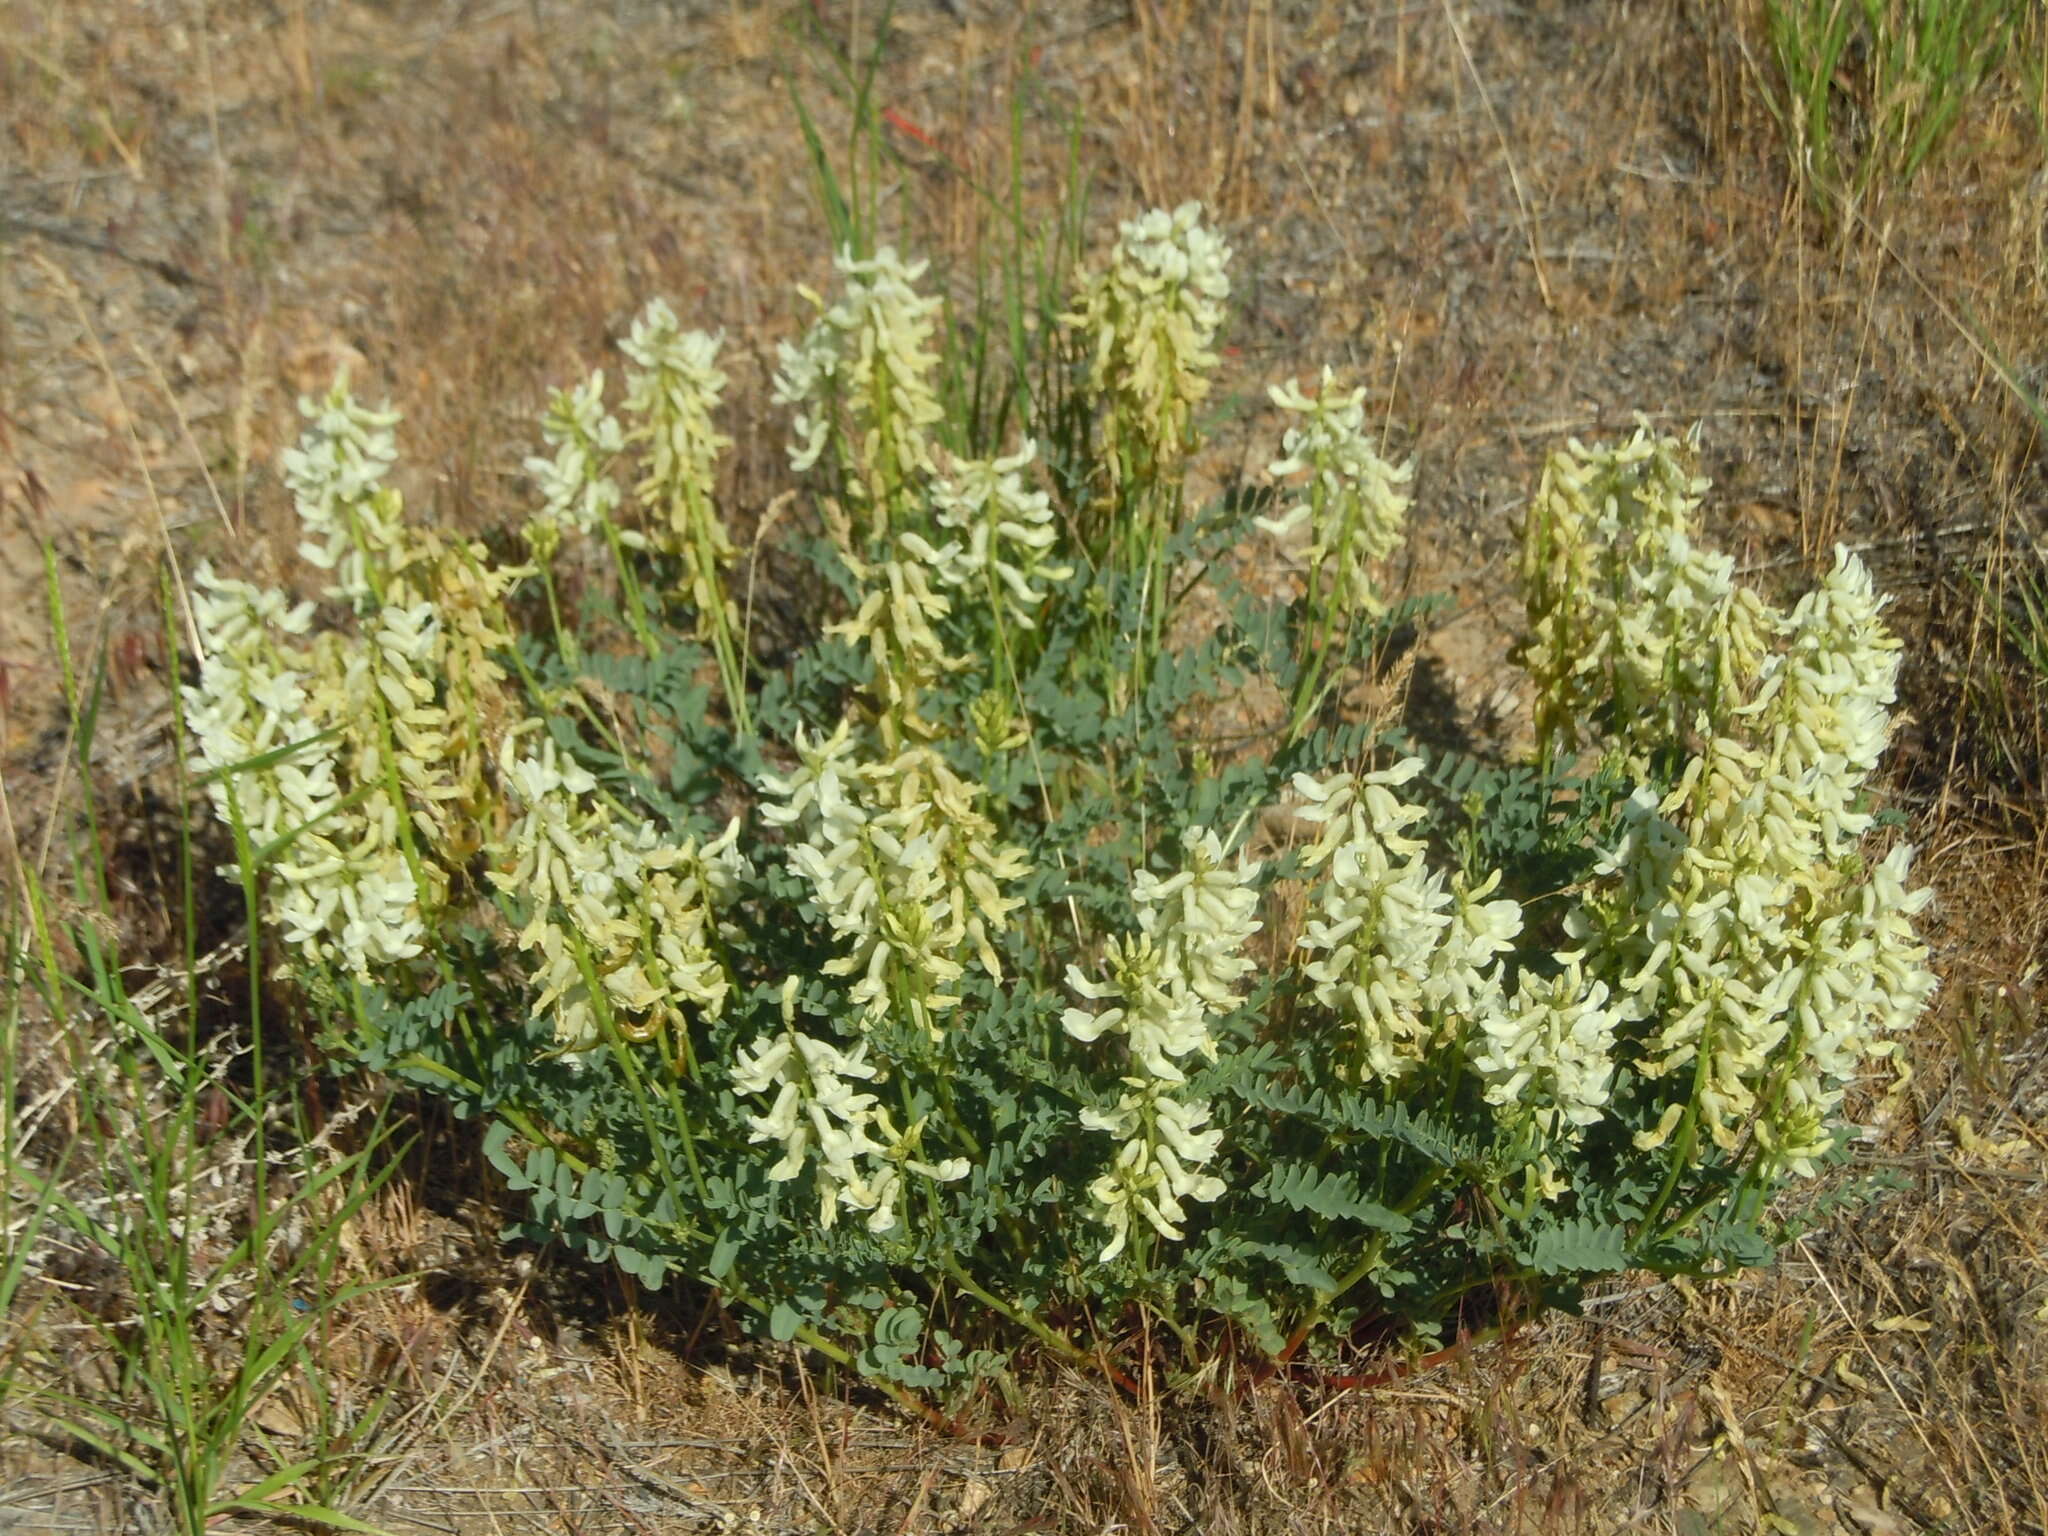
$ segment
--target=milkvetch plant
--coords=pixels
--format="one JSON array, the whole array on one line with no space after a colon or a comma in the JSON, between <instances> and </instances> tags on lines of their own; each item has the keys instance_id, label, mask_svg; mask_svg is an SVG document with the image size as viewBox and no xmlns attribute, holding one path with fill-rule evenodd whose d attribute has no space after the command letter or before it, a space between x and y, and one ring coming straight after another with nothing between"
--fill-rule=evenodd
<instances>
[{"instance_id":1,"label":"milkvetch plant","mask_svg":"<svg viewBox=\"0 0 2048 1536\"><path fill-rule=\"evenodd\" d=\"M775 373L801 507L780 535L809 560L822 612L793 660L764 661L729 590L746 544L726 518L718 343L656 302L626 329L623 390L596 372L555 396L540 427L521 562L411 525L389 475L398 421L335 386L286 464L313 563L333 575L317 606L203 570L195 610L205 648L186 696L197 756L276 921L276 958L325 1011L335 1052L433 1088L492 1122L485 1146L546 1234L654 1284L675 1273L712 1283L763 1323L903 1390L950 1390L1025 1340L1079 1361L1154 1319L1198 1358L1222 1344L1268 1361L1339 1350L1389 1321L1426 1332L1527 1302L1569 1304L1591 1276L1628 1268L1717 1276L1772 1256L1771 1195L1848 1153L1847 1095L1896 1045L1934 988L1905 846L1886 842L1869 797L1888 731L1899 654L1866 571L1848 554L1791 610L1776 609L1699 542L1692 446L1652 435L1554 454L1521 529L1539 748L1530 762L1481 762L1345 716L1343 682L1388 659L1429 609L1392 591L1416 470L1385 457L1356 390L1326 371L1270 390L1283 448L1261 477L1204 506L1184 494L1215 380L1230 253L1194 205L1139 217L1067 291L1038 290L1024 337L1006 410L960 419L929 270L886 247L848 246ZM572 569L620 602L584 602L573 625L554 576ZM1242 581L1254 559L1294 574L1278 597Z\"/></svg>"}]
</instances>

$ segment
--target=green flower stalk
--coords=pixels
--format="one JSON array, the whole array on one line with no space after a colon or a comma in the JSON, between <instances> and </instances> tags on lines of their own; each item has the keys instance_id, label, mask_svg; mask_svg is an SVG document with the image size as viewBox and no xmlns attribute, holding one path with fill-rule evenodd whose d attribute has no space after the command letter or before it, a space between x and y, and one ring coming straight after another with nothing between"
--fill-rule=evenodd
<instances>
[{"instance_id":1,"label":"green flower stalk","mask_svg":"<svg viewBox=\"0 0 2048 1536\"><path fill-rule=\"evenodd\" d=\"M1082 1127L1110 1135L1121 1144L1110 1169L1089 1186L1112 1237L1097 1259L1106 1264L1123 1252L1140 1218L1164 1241L1182 1240L1186 1201L1214 1202L1225 1190L1222 1180L1199 1170L1217 1155L1224 1139L1221 1128L1204 1129L1213 1113L1207 1101L1184 1101L1176 1095L1187 1077L1177 1061L1193 1055L1213 1061L1219 1052L1210 1024L1238 1007L1237 987L1254 968L1243 949L1262 926L1257 918L1259 862L1242 853L1232 862L1216 832L1193 826L1182 833L1183 866L1166 879L1141 870L1132 879L1140 926L1137 935L1111 938L1105 949L1107 980L1094 982L1075 964L1067 968L1067 985L1084 1000L1113 1005L1098 1012L1071 1006L1062 1015L1066 1034L1087 1043L1112 1033L1125 1037L1132 1074L1120 1079L1128 1089L1111 1109L1081 1111Z\"/></svg>"},{"instance_id":2,"label":"green flower stalk","mask_svg":"<svg viewBox=\"0 0 2048 1536\"><path fill-rule=\"evenodd\" d=\"M721 953L720 909L731 902L750 867L738 848L739 818L709 844L666 839L651 823L623 817L596 798L597 782L584 768L562 759L544 735L536 751L520 754L508 741L503 774L509 800L522 811L503 840L490 848L492 885L524 905L528 914L516 945L535 960L533 1015L551 1020L556 1050L569 1055L599 1049L608 1017L627 1039L685 1041L692 1018L719 1019L733 985Z\"/></svg>"},{"instance_id":3,"label":"green flower stalk","mask_svg":"<svg viewBox=\"0 0 2048 1536\"><path fill-rule=\"evenodd\" d=\"M1653 745L1683 740L1702 711L1717 720L1736 704L1770 646L1770 621L1757 594L1734 583L1732 559L1697 546L1697 512L1709 483L1689 469L1695 445L1672 437L1654 438L1645 425L1625 445L1586 447L1574 440L1551 457L1524 520L1522 574L1530 632L1519 657L1538 689L1536 732L1546 751L1574 752L1588 721L1599 722L1638 761Z\"/></svg>"},{"instance_id":4,"label":"green flower stalk","mask_svg":"<svg viewBox=\"0 0 2048 1536\"><path fill-rule=\"evenodd\" d=\"M933 382L939 359L930 346L942 308L940 300L919 294L915 285L928 269L928 262L907 263L886 246L864 261L845 249L834 259L842 293L833 304L806 288L797 290L820 314L799 342L780 344L773 399L794 409L790 466L800 473L815 466L834 437L848 450L840 465L850 494L856 494L867 512L866 539L884 541L918 476L931 468L930 430L944 417Z\"/></svg>"},{"instance_id":5,"label":"green flower stalk","mask_svg":"<svg viewBox=\"0 0 2048 1536\"><path fill-rule=\"evenodd\" d=\"M1391 466L1376 453L1365 427L1363 388L1340 392L1326 366L1317 395L1307 395L1293 379L1268 391L1275 406L1299 419L1285 430L1281 456L1266 467L1276 481L1306 473L1307 477L1278 515L1256 519L1258 527L1279 538L1306 526L1310 539L1303 556L1308 566L1306 605L1313 625L1310 662L1296 691L1292 724L1297 734L1312 716L1324 686L1323 663L1335 638L1361 615L1374 619L1386 611L1375 571L1401 544L1411 500L1401 489L1413 481L1413 465Z\"/></svg>"},{"instance_id":6,"label":"green flower stalk","mask_svg":"<svg viewBox=\"0 0 2048 1536\"><path fill-rule=\"evenodd\" d=\"M645 548L645 535L636 529L620 529L615 517L624 503L622 490L610 470L626 449L625 429L604 405L605 374L595 369L583 382L554 392L541 421L543 440L554 448L554 454L530 456L523 465L541 493L543 506L526 524L525 536L548 581L551 606L554 598L550 564L567 531L602 537L611 555L624 593L630 626L650 656L660 650L650 631L640 586L624 551Z\"/></svg>"},{"instance_id":7,"label":"green flower stalk","mask_svg":"<svg viewBox=\"0 0 2048 1536\"><path fill-rule=\"evenodd\" d=\"M1164 477L1164 469L1183 455L1190 441L1192 411L1206 399L1217 358L1213 349L1230 290L1227 272L1230 250L1221 237L1202 223L1202 205L1189 201L1170 211L1155 209L1125 224L1106 264L1089 282L1069 322L1090 342L1090 386L1110 407L1111 463L1127 474Z\"/></svg>"},{"instance_id":8,"label":"green flower stalk","mask_svg":"<svg viewBox=\"0 0 2048 1536\"><path fill-rule=\"evenodd\" d=\"M1004 974L994 940L1022 904L1010 889L1030 872L1023 850L997 843L995 826L982 809L983 789L957 776L939 754L915 747L880 761L860 763L850 722L843 721L831 736L815 742L800 731L795 743L799 764L787 775L763 774L760 788L773 799L761 808L764 822L800 830L787 852L788 866L808 882L817 903L846 952L825 964L826 975L857 977L849 996L868 1028L894 1013L935 1041L941 1036L937 1016L960 1005L953 987L967 970L959 954L970 955L993 981Z\"/></svg>"},{"instance_id":9,"label":"green flower stalk","mask_svg":"<svg viewBox=\"0 0 2048 1536\"><path fill-rule=\"evenodd\" d=\"M665 545L682 560L684 591L696 614L696 635L714 647L728 708L742 735L752 731L746 685L746 655L738 614L725 585L724 571L738 560L738 552L715 509L717 460L732 443L712 423L728 379L716 362L722 341L700 331L683 332L670 306L656 298L636 320L620 348L637 367L627 373L625 410L637 420L625 441L645 445L645 474L634 490L642 504L666 514Z\"/></svg>"}]
</instances>

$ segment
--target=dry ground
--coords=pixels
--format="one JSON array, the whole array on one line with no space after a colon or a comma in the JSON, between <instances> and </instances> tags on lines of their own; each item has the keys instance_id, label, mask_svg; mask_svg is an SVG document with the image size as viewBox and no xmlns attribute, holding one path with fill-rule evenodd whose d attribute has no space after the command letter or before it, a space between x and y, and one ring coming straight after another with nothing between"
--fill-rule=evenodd
<instances>
[{"instance_id":1,"label":"dry ground","mask_svg":"<svg viewBox=\"0 0 2048 1536\"><path fill-rule=\"evenodd\" d=\"M1415 579L1456 599L1415 680L1424 704L1479 742L1513 739L1511 517L1561 436L1699 422L1717 491L1709 533L1774 590L1797 589L1837 539L1865 550L1910 639L1910 708L1893 784L1942 897L1934 933L1946 987L1862 1161L1899 1186L1823 1222L1772 1270L1714 1290L1622 1283L1588 1309L1370 1394L1270 1387L1241 1398L1127 1400L1081 1381L1031 1380L970 1439L940 1438L780 1354L741 1346L688 1298L639 1299L550 1256L499 1256L488 1181L467 1152L408 1173L358 1234L365 1269L428 1277L355 1312L335 1369L365 1393L394 1382L404 1405L354 1508L393 1531L1192 1531L1521 1530L2042 1531L2048 1523L2048 1067L2036 991L2048 920L2040 678L2008 665L1984 597L2048 532L2039 428L2017 391L2048 379L2048 180L2040 125L2017 98L1978 102L1943 161L1836 234L1788 184L1783 141L1759 101L1758 31L1742 4L1668 0L1256 0L905 1L892 16L880 86L896 139L885 205L905 244L960 259L977 236L977 187L1000 178L1018 92L1034 207L1056 197L1073 114L1099 217L1200 196L1228 228L1239 273L1226 382L1249 415L1265 382L1330 361L1368 383L1420 465ZM158 569L207 556L287 581L298 573L274 460L296 431L293 399L347 363L361 392L402 404L408 500L445 525L488 526L508 513L543 390L588 365L648 295L729 333L739 445L729 499L743 527L772 494L779 455L765 360L796 318L789 287L827 268L788 87L837 124L824 50L873 40L875 3L241 0L14 0L0 6L0 747L21 845L33 849L64 785L39 548L48 539L77 628L109 656L115 715L99 736L101 792L141 826L168 749ZM148 1528L143 1492L12 1427L0 1461L0 1531ZM162 894L139 857L129 880L139 935L160 920ZM289 1392L266 1407L272 1436L304 1433Z\"/></svg>"}]
</instances>

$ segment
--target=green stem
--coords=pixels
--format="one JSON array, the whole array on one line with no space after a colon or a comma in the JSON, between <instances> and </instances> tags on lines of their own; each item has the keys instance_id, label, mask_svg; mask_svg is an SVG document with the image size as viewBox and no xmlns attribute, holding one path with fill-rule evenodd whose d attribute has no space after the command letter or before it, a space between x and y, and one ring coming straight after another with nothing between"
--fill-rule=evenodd
<instances>
[{"instance_id":1,"label":"green stem","mask_svg":"<svg viewBox=\"0 0 2048 1536\"><path fill-rule=\"evenodd\" d=\"M1369 1241L1365 1253L1351 1269L1339 1277L1334 1287L1322 1295L1291 1336L1289 1348L1296 1347L1327 1315L1329 1307L1369 1276L1380 1263L1388 1238L1386 1232L1375 1232ZM1404 1216L1414 1210L1440 1182L1445 1171L1441 1168L1432 1168L1393 1210Z\"/></svg>"},{"instance_id":2,"label":"green stem","mask_svg":"<svg viewBox=\"0 0 2048 1536\"><path fill-rule=\"evenodd\" d=\"M658 1125L640 1068L619 1026L609 998L583 935L572 928L570 932L578 968L608 1045L621 1068L650 1144L654 1148L661 1177L669 1192L679 1192L678 1181ZM699 1163L687 1115L677 1110L676 1119L692 1184L700 1203L708 1202L708 1191Z\"/></svg>"},{"instance_id":3,"label":"green stem","mask_svg":"<svg viewBox=\"0 0 2048 1536\"><path fill-rule=\"evenodd\" d=\"M975 1282L953 1257L942 1259L942 1267L950 1279L964 1292L988 1308L1031 1333L1067 1363L1078 1366L1092 1365L1093 1358L1056 1329L1052 1328L1034 1314L1005 1302Z\"/></svg>"},{"instance_id":4,"label":"green stem","mask_svg":"<svg viewBox=\"0 0 2048 1536\"><path fill-rule=\"evenodd\" d=\"M195 872L192 854L193 827L189 816L179 816L178 871L182 921L182 957L186 996L186 1050L196 1057L198 1045L200 995L198 965L198 913ZM192 800L191 765L183 690L172 686L170 693L173 743L172 763L177 780L176 805L187 808ZM175 676L181 649L173 583L167 568L160 581L166 655L172 658L172 671ZM7 1155L13 1144L0 1134L0 1155ZM10 1059L8 1084L5 1089L12 1104Z\"/></svg>"},{"instance_id":5,"label":"green stem","mask_svg":"<svg viewBox=\"0 0 2048 1536\"><path fill-rule=\"evenodd\" d=\"M536 561L542 580L552 628L558 651L570 666L576 665L578 653L574 635L563 624L552 572L552 556L537 556ZM523 674L526 670L522 661L520 668Z\"/></svg>"},{"instance_id":6,"label":"green stem","mask_svg":"<svg viewBox=\"0 0 2048 1536\"><path fill-rule=\"evenodd\" d=\"M1641 1229L1647 1232L1654 1228L1673 1196L1682 1173L1690 1163L1696 1139L1699 1107L1706 1076L1713 1031L1710 1024L1704 1027L1696 1049L1694 1077L1690 1096L1678 1129L1674 1134L1672 1156L1659 1192L1642 1219Z\"/></svg>"},{"instance_id":7,"label":"green stem","mask_svg":"<svg viewBox=\"0 0 2048 1536\"><path fill-rule=\"evenodd\" d=\"M1305 730L1320 708L1322 700L1322 677L1327 653L1324 647L1316 646L1304 668L1291 705L1288 741L1290 745L1299 741Z\"/></svg>"},{"instance_id":8,"label":"green stem","mask_svg":"<svg viewBox=\"0 0 2048 1536\"><path fill-rule=\"evenodd\" d=\"M699 619L707 621L733 723L742 735L752 736L753 729L746 689L747 656L743 648L735 645L728 610L728 598L719 569L711 522L713 513L696 486L686 485L684 493L698 583L702 588Z\"/></svg>"},{"instance_id":9,"label":"green stem","mask_svg":"<svg viewBox=\"0 0 2048 1536\"><path fill-rule=\"evenodd\" d=\"M624 552L616 526L608 516L602 519L601 526L619 574L628 612L629 624L650 658L659 657L661 650L649 627L639 585Z\"/></svg>"},{"instance_id":10,"label":"green stem","mask_svg":"<svg viewBox=\"0 0 2048 1536\"><path fill-rule=\"evenodd\" d=\"M251 1048L251 1104L257 1106L254 1116L255 1153L252 1163L253 1209L261 1216L267 1213L267 1154L265 1142L265 1118L260 1109L266 1098L262 1034L262 983L265 970L261 962L262 943L259 869L253 861L253 850L232 777L223 781L244 900L244 918L248 934L249 1020ZM266 1267L258 1244L259 1277Z\"/></svg>"}]
</instances>

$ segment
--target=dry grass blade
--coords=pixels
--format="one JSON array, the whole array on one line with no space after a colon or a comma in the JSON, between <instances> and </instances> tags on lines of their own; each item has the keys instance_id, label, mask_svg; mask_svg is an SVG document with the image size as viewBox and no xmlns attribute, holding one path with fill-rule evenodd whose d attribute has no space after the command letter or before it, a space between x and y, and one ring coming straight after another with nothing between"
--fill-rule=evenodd
<instances>
[{"instance_id":1,"label":"dry grass blade","mask_svg":"<svg viewBox=\"0 0 2048 1536\"><path fill-rule=\"evenodd\" d=\"M180 613L186 627L186 642L192 646L194 655L202 658L205 654L165 510L131 410L115 368L86 309L84 297L68 273L47 258L37 253L32 259L66 299L117 408L137 473L146 488L160 546L171 573Z\"/></svg>"},{"instance_id":2,"label":"dry grass blade","mask_svg":"<svg viewBox=\"0 0 2048 1536\"><path fill-rule=\"evenodd\" d=\"M1442 0L1442 13L1467 72L1479 96L1504 160L1523 228L1524 237L1543 304L1547 310L1555 310L1556 305L1549 281L1536 214L1527 197L1516 158L1487 86L1477 67L1456 12L1455 0Z\"/></svg>"}]
</instances>

